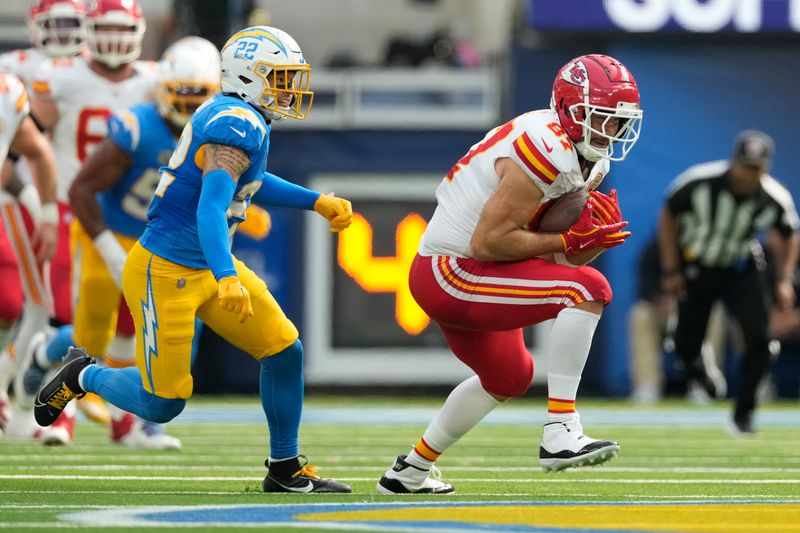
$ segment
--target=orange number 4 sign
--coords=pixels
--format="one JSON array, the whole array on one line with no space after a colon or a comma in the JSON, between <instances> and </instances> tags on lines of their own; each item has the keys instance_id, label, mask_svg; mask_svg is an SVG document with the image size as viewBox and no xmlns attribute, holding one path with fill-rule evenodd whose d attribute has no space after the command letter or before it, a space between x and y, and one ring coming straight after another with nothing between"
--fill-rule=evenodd
<instances>
[{"instance_id":1,"label":"orange number 4 sign","mask_svg":"<svg viewBox=\"0 0 800 533\"><path fill-rule=\"evenodd\" d=\"M401 220L396 229L396 255L391 257L373 257L373 229L369 222L361 214L355 213L350 227L339 235L338 248L338 262L342 269L367 292L391 292L396 294L395 315L397 323L410 335L416 335L422 332L429 323L430 319L414 300L408 285L408 274L422 235L426 227L426 221L416 213L411 213Z\"/></svg>"}]
</instances>

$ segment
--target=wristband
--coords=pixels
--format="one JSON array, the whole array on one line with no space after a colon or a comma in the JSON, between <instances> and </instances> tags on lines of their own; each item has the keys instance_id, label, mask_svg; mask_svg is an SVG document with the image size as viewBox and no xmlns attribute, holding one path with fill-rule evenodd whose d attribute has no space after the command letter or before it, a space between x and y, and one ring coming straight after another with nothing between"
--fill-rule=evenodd
<instances>
[{"instance_id":1,"label":"wristband","mask_svg":"<svg viewBox=\"0 0 800 533\"><path fill-rule=\"evenodd\" d=\"M55 202L52 202L41 205L41 218L42 222L52 223L57 226L59 218L59 213L57 204Z\"/></svg>"},{"instance_id":2,"label":"wristband","mask_svg":"<svg viewBox=\"0 0 800 533\"><path fill-rule=\"evenodd\" d=\"M24 207L28 212L35 226L38 227L42 220L42 207L39 195L35 187L30 183L23 186L20 190L17 196L18 203Z\"/></svg>"}]
</instances>

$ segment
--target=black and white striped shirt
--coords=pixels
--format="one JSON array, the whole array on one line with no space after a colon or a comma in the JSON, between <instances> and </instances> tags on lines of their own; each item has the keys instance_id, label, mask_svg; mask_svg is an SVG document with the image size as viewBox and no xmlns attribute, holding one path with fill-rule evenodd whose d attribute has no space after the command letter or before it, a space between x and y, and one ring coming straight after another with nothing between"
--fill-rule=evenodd
<instances>
[{"instance_id":1,"label":"black and white striped shirt","mask_svg":"<svg viewBox=\"0 0 800 533\"><path fill-rule=\"evenodd\" d=\"M748 258L753 249L752 244L758 233L769 228L775 228L785 236L789 236L800 227L800 222L790 192L774 178L768 175L762 177L760 190L757 195L747 198L736 198L727 185L730 162L724 160L700 164L690 168L676 178L668 189L667 208L675 217L678 223L678 240L685 262L711 268L732 266L741 260Z\"/></svg>"}]
</instances>

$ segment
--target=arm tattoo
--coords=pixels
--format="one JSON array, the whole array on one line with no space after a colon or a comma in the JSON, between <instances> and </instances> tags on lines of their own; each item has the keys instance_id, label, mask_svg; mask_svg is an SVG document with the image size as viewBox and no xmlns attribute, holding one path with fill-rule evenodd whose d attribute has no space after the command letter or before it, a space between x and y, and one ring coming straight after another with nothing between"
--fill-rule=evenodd
<instances>
[{"instance_id":1,"label":"arm tattoo","mask_svg":"<svg viewBox=\"0 0 800 533\"><path fill-rule=\"evenodd\" d=\"M215 144L210 144L205 146L205 159L206 157L205 173L218 169L224 170L230 174L234 179L238 179L250 166L250 160L246 153L240 149L225 145Z\"/></svg>"}]
</instances>

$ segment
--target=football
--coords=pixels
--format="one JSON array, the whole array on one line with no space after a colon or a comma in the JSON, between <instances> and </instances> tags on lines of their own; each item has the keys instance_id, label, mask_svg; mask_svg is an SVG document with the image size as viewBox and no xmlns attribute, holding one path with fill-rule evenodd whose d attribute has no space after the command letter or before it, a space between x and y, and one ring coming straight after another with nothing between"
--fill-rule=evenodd
<instances>
[{"instance_id":1,"label":"football","mask_svg":"<svg viewBox=\"0 0 800 533\"><path fill-rule=\"evenodd\" d=\"M540 232L549 233L561 233L568 230L579 218L589 197L589 193L584 190L579 190L564 195L552 201L549 205L545 207L545 211L539 216L538 221L535 225L535 230Z\"/></svg>"}]
</instances>

